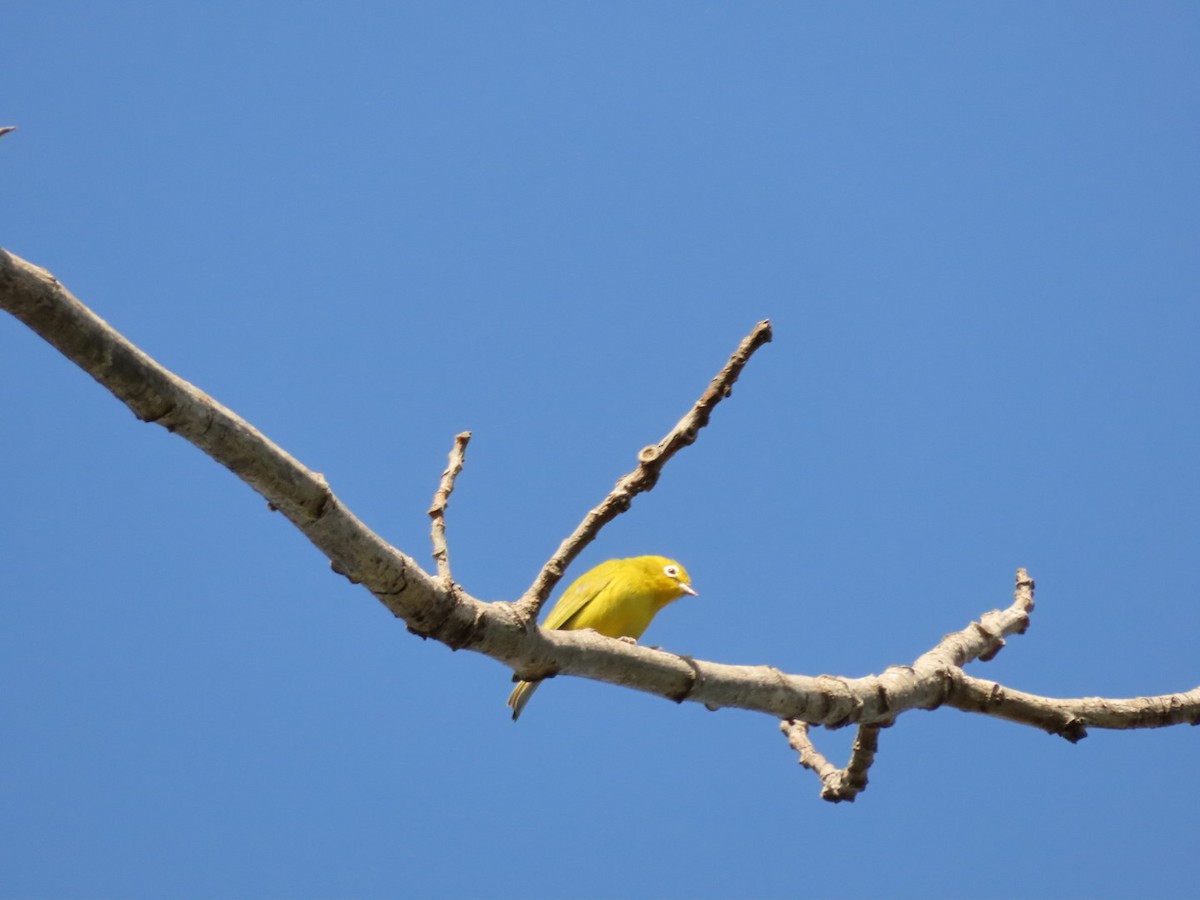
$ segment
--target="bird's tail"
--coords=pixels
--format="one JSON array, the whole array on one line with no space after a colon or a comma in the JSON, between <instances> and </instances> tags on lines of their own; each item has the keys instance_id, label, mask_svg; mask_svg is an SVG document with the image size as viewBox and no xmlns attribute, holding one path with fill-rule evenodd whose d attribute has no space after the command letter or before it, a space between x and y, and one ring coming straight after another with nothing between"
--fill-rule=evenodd
<instances>
[{"instance_id":1,"label":"bird's tail","mask_svg":"<svg viewBox=\"0 0 1200 900\"><path fill-rule=\"evenodd\" d=\"M507 704L512 710L512 719L516 721L534 692L541 683L540 681L520 681L513 690L508 699Z\"/></svg>"}]
</instances>

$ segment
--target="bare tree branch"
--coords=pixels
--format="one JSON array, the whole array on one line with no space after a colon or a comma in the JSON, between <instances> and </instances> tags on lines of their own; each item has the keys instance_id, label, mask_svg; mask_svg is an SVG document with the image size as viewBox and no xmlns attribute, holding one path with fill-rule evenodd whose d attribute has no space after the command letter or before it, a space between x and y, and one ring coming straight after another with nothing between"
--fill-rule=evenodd
<instances>
[{"instance_id":1,"label":"bare tree branch","mask_svg":"<svg viewBox=\"0 0 1200 900\"><path fill-rule=\"evenodd\" d=\"M989 661L1002 649L1007 635L1024 632L1029 625L1029 615L1034 608L1034 581L1023 568L1017 571L1013 604L1005 611L993 610L963 630L946 635L933 649L919 657L912 667L896 667L887 671L897 676L896 701L904 708L933 708L939 703L934 696L924 699L925 691L947 691L950 684L959 684L964 675L959 667L974 660ZM816 773L823 785L821 797L832 802L851 801L866 788L868 772L877 752L879 728L889 726L893 720L885 718L861 723L847 768L839 770L818 752L809 735L808 725L801 721L785 720L780 725L790 744L800 754L799 763ZM889 690L881 685L881 696L887 698ZM911 694L906 701L902 696L905 692ZM946 695L941 702L951 703Z\"/></svg>"},{"instance_id":2,"label":"bare tree branch","mask_svg":"<svg viewBox=\"0 0 1200 900\"><path fill-rule=\"evenodd\" d=\"M964 711L978 712L1041 729L1075 743L1087 736L1086 728L1123 729L1157 728L1181 724L1200 725L1200 686L1186 692L1159 696L1121 699L1099 698L1061 699L1037 696L1005 687L997 683L958 673L945 704Z\"/></svg>"},{"instance_id":3,"label":"bare tree branch","mask_svg":"<svg viewBox=\"0 0 1200 900\"><path fill-rule=\"evenodd\" d=\"M977 659L989 662L1005 645L1004 638L1012 634L1023 634L1029 625L1029 617L1035 607L1034 594L1036 584L1025 569L1017 569L1013 603L1006 611L993 610L961 631L948 634L931 650L918 659L914 666L930 665L959 667Z\"/></svg>"},{"instance_id":4,"label":"bare tree branch","mask_svg":"<svg viewBox=\"0 0 1200 900\"><path fill-rule=\"evenodd\" d=\"M428 513L432 519L431 528L431 540L433 547L433 556L437 565L439 578L445 588L451 589L453 585L445 532L445 512L457 477L463 466L466 448L471 436L471 432L463 432L455 436L455 442L450 454L447 468L443 473L439 485Z\"/></svg>"},{"instance_id":5,"label":"bare tree branch","mask_svg":"<svg viewBox=\"0 0 1200 900\"><path fill-rule=\"evenodd\" d=\"M416 634L487 655L530 680L563 673L626 686L674 700L759 711L785 721L785 732L821 776L829 799L849 799L862 790L877 747L877 732L906 711L946 705L1001 718L1078 740L1088 727L1127 729L1200 722L1200 690L1128 700L1044 698L966 676L961 667L975 659L986 661L1002 648L1006 637L1026 630L1033 607L1034 582L1023 569L1017 572L1014 602L1006 610L993 610L960 631L948 635L910 666L892 666L880 674L856 678L786 674L771 666L730 666L627 643L585 631L547 631L527 626L560 570L603 525L628 507L633 495L651 488L666 460L695 437L755 349L771 337L768 323L759 323L688 415L657 445L641 451L639 465L564 543L523 598L521 615L513 603L482 603L451 583L443 517L467 440L461 434L431 509L439 577L430 576L416 562L374 533L341 504L320 474L310 471L239 416L151 359L79 302L51 274L0 249L0 305L95 378L144 421L156 423L188 440L250 485L328 557L334 570L367 588ZM858 724L859 736L846 769L838 771L811 746L806 725L840 726Z\"/></svg>"},{"instance_id":6,"label":"bare tree branch","mask_svg":"<svg viewBox=\"0 0 1200 900\"><path fill-rule=\"evenodd\" d=\"M645 447L638 453L638 466L619 480L613 489L599 505L590 511L544 565L536 578L517 604L517 615L525 621L535 621L542 606L570 563L593 541L605 524L629 509L634 497L654 487L664 466L679 450L695 441L700 430L707 425L713 409L723 399L731 395L733 385L754 352L773 338L769 320L763 320L744 338L725 365L691 409L658 444Z\"/></svg>"},{"instance_id":7,"label":"bare tree branch","mask_svg":"<svg viewBox=\"0 0 1200 900\"><path fill-rule=\"evenodd\" d=\"M387 544L340 504L321 475L306 468L243 419L189 383L163 368L84 306L49 273L0 250L0 305L26 324L120 399L143 421L155 423L184 438L241 478L300 529L331 561L332 568L356 583L364 583L394 614L419 623L444 615L449 597L411 558Z\"/></svg>"},{"instance_id":8,"label":"bare tree branch","mask_svg":"<svg viewBox=\"0 0 1200 900\"><path fill-rule=\"evenodd\" d=\"M821 798L831 802L854 802L858 794L866 789L869 769L873 762L878 746L878 738L882 725L864 725L859 727L852 749L850 761L844 769L839 769L818 751L809 736L809 726L805 723L792 720L780 722L780 728L788 738L790 746L799 753L799 764L813 771L822 783Z\"/></svg>"}]
</instances>

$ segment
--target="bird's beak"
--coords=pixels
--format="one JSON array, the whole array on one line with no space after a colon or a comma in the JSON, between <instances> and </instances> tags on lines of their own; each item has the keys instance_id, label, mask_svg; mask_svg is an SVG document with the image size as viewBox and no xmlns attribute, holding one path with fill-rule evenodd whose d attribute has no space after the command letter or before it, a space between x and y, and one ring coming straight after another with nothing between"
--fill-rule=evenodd
<instances>
[{"instance_id":1,"label":"bird's beak","mask_svg":"<svg viewBox=\"0 0 1200 900\"><path fill-rule=\"evenodd\" d=\"M685 593L689 595L695 596L699 595L697 591L689 585L680 582L679 585L680 589Z\"/></svg>"}]
</instances>

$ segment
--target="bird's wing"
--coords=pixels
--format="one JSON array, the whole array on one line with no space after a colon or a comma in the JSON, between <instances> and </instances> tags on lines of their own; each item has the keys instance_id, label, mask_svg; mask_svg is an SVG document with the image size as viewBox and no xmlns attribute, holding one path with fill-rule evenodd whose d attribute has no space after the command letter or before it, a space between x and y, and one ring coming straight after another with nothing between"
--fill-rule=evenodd
<instances>
[{"instance_id":1,"label":"bird's wing","mask_svg":"<svg viewBox=\"0 0 1200 900\"><path fill-rule=\"evenodd\" d=\"M552 609L542 627L549 629L561 629L610 584L614 579L621 565L622 560L610 560L585 573L570 586Z\"/></svg>"}]
</instances>

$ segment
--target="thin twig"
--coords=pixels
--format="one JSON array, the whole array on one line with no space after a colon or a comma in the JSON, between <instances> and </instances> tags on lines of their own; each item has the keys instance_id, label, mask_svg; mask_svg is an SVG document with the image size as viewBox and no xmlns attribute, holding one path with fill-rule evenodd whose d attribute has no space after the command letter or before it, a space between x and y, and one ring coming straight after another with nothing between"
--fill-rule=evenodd
<instances>
[{"instance_id":1,"label":"thin twig","mask_svg":"<svg viewBox=\"0 0 1200 900\"><path fill-rule=\"evenodd\" d=\"M532 584L516 604L516 613L526 621L534 621L550 593L569 565L598 534L604 525L629 508L635 495L653 489L666 462L681 449L695 441L701 428L707 425L713 409L723 399L730 396L733 386L747 362L757 349L772 339L770 320L762 320L744 339L692 408L661 441L639 451L637 468L620 479L605 499L588 513L545 564Z\"/></svg>"},{"instance_id":2,"label":"thin twig","mask_svg":"<svg viewBox=\"0 0 1200 900\"><path fill-rule=\"evenodd\" d=\"M867 774L874 761L878 748L879 735L882 725L862 725L859 729L852 747L851 756L846 768L840 796L827 798L835 801L840 800L853 801L855 796L865 790L868 782Z\"/></svg>"},{"instance_id":3,"label":"thin twig","mask_svg":"<svg viewBox=\"0 0 1200 900\"><path fill-rule=\"evenodd\" d=\"M431 527L431 539L433 547L433 556L437 565L438 576L447 589L453 585L445 531L445 512L457 477L463 467L466 448L471 437L471 432L462 432L455 436L454 445L449 455L448 465L442 474L439 485L428 513L432 520Z\"/></svg>"},{"instance_id":4,"label":"thin twig","mask_svg":"<svg viewBox=\"0 0 1200 900\"><path fill-rule=\"evenodd\" d=\"M780 729L787 737L789 744L799 755L798 763L816 774L823 784L827 784L839 774L840 770L816 749L809 735L810 726L804 722L796 720L785 720L780 723Z\"/></svg>"}]
</instances>

